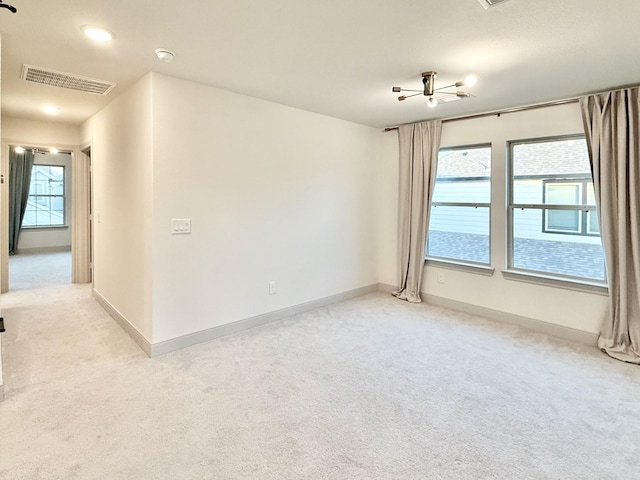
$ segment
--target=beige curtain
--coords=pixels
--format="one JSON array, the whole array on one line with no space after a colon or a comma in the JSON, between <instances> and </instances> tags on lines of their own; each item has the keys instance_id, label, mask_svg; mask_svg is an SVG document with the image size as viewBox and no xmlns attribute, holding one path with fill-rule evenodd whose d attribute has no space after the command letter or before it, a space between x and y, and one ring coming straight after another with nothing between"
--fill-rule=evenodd
<instances>
[{"instance_id":1,"label":"beige curtain","mask_svg":"<svg viewBox=\"0 0 640 480\"><path fill-rule=\"evenodd\" d=\"M640 364L640 137L640 108L638 87L584 97L580 101L591 162L602 241L605 254L609 292L609 313L602 325L598 343L600 348L612 357L628 362Z\"/></svg>"},{"instance_id":2,"label":"beige curtain","mask_svg":"<svg viewBox=\"0 0 640 480\"><path fill-rule=\"evenodd\" d=\"M398 127L399 145L399 239L398 247L400 276L398 285L399 289L392 293L398 298L416 303L421 302L420 293L425 256L425 246L429 215L429 211L435 178L436 161L440 143L441 129L441 121L431 121Z\"/></svg>"}]
</instances>

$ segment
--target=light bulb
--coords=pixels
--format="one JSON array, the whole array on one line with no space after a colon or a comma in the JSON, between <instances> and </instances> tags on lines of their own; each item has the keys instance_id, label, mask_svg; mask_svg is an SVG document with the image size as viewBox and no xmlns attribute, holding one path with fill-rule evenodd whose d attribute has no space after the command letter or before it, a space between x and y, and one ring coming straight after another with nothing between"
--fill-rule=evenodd
<instances>
[{"instance_id":1,"label":"light bulb","mask_svg":"<svg viewBox=\"0 0 640 480\"><path fill-rule=\"evenodd\" d=\"M464 80L464 86L472 86L476 84L477 82L477 77L474 75L468 75Z\"/></svg>"},{"instance_id":2,"label":"light bulb","mask_svg":"<svg viewBox=\"0 0 640 480\"><path fill-rule=\"evenodd\" d=\"M59 150L57 148L53 147L52 146L49 150L49 151L51 154L55 154L59 153Z\"/></svg>"},{"instance_id":3,"label":"light bulb","mask_svg":"<svg viewBox=\"0 0 640 480\"><path fill-rule=\"evenodd\" d=\"M25 150L24 148L20 146L16 146L14 150L16 154L23 154Z\"/></svg>"},{"instance_id":4,"label":"light bulb","mask_svg":"<svg viewBox=\"0 0 640 480\"><path fill-rule=\"evenodd\" d=\"M431 108L433 108L437 106L438 102L434 97L429 97L428 102L427 100L427 105Z\"/></svg>"}]
</instances>

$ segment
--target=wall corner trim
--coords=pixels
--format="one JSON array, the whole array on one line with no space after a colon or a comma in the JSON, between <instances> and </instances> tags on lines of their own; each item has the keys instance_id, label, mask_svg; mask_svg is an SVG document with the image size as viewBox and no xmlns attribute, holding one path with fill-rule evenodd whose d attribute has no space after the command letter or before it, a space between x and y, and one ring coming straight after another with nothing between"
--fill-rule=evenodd
<instances>
[{"instance_id":1,"label":"wall corner trim","mask_svg":"<svg viewBox=\"0 0 640 480\"><path fill-rule=\"evenodd\" d=\"M240 320L164 341L151 344L148 354L151 357L157 357L187 347L239 332L326 306L340 302L366 294L378 291L378 284L372 284L326 297Z\"/></svg>"},{"instance_id":2,"label":"wall corner trim","mask_svg":"<svg viewBox=\"0 0 640 480\"><path fill-rule=\"evenodd\" d=\"M148 356L151 356L152 345L140 331L135 327L105 298L93 287L92 292L93 296L96 300L103 308L116 322L138 345Z\"/></svg>"}]
</instances>

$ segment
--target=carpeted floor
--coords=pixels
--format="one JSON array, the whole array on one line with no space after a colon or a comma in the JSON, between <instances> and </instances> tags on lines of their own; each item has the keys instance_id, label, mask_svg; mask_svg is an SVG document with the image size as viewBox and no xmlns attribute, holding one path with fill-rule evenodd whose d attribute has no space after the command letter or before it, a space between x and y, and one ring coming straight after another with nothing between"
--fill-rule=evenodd
<instances>
[{"instance_id":1,"label":"carpeted floor","mask_svg":"<svg viewBox=\"0 0 640 480\"><path fill-rule=\"evenodd\" d=\"M9 290L21 290L41 288L48 286L71 283L71 251L64 251L62 252L32 253L20 253L9 257Z\"/></svg>"},{"instance_id":2,"label":"carpeted floor","mask_svg":"<svg viewBox=\"0 0 640 480\"><path fill-rule=\"evenodd\" d=\"M150 360L91 298L88 285L61 285L13 292L1 297L7 329L4 343L6 400L0 404L0 479L108 479L112 480L161 479L428 479L432 480L499 479L640 479L640 367L617 362L594 349L561 342L533 333L435 307L407 304L379 292Z\"/></svg>"}]
</instances>

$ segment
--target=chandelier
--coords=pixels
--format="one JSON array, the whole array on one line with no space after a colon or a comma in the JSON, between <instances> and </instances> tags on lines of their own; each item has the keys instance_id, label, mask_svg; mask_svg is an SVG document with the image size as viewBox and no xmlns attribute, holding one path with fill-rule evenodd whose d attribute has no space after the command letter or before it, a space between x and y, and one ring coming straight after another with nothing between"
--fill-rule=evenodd
<instances>
[{"instance_id":1,"label":"chandelier","mask_svg":"<svg viewBox=\"0 0 640 480\"><path fill-rule=\"evenodd\" d=\"M474 85L477 80L475 76L471 75L467 76L464 81L459 81L453 84L437 88L435 88L435 80L438 72L430 71L422 73L422 79L424 87L422 90L407 89L399 87L393 87L392 90L395 93L410 92L418 92L407 95L402 95L398 97L399 102L411 97L422 95L427 97L427 105L434 107L440 103L466 98L472 96L468 91L458 90L461 87L469 87Z\"/></svg>"}]
</instances>

